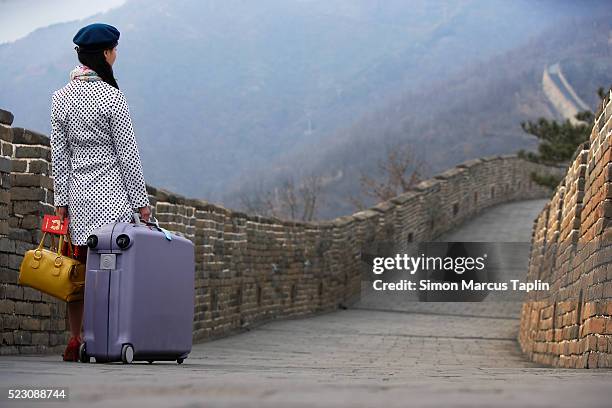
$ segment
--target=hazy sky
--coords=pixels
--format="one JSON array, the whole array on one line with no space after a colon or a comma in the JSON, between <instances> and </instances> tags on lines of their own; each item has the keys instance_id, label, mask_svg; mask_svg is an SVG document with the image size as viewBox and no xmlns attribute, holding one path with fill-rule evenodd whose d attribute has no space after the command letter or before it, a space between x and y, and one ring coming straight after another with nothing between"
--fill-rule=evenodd
<instances>
[{"instance_id":1,"label":"hazy sky","mask_svg":"<svg viewBox=\"0 0 612 408\"><path fill-rule=\"evenodd\" d=\"M41 27L45 27L53 24L68 21L79 20L124 4L126 0L89 0L85 1L71 0L0 0L0 44L16 40Z\"/></svg>"}]
</instances>

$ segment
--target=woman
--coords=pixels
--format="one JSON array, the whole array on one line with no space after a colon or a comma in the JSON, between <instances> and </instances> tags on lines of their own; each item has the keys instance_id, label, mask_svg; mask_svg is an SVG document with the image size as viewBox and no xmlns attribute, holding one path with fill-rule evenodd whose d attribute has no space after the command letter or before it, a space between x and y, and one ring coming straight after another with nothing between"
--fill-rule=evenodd
<instances>
[{"instance_id":1,"label":"woman","mask_svg":"<svg viewBox=\"0 0 612 408\"><path fill-rule=\"evenodd\" d=\"M87 251L86 240L93 230L110 222L131 222L133 212L138 211L143 220L148 221L151 212L139 154L127 103L115 80L112 68L116 58L116 48L120 34L116 28L105 24L91 24L79 30L73 39L80 64L70 74L69 84L53 93L51 121L52 126L51 141L52 163L54 182L54 205L59 218L69 217L69 233L75 249L75 257L85 263ZM68 303L68 313L71 337L63 355L64 361L77 361L81 336L83 301Z\"/></svg>"}]
</instances>

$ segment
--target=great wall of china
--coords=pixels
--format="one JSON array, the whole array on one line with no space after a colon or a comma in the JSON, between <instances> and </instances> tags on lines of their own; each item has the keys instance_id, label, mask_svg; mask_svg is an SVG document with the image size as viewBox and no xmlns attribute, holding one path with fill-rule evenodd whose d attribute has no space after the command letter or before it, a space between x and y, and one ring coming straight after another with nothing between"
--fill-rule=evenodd
<instances>
[{"instance_id":1,"label":"great wall of china","mask_svg":"<svg viewBox=\"0 0 612 408\"><path fill-rule=\"evenodd\" d=\"M470 160L418 184L413 190L361 212L327 221L315 222L297 222L240 213L199 199L189 198L147 185L153 211L161 226L192 239L196 249L196 259L194 340L198 341L230 334L272 319L305 316L352 304L360 297L364 264L361 260L362 251L376 242L393 242L398 249L410 242L428 241L456 227L488 207L508 201L548 197L552 192L532 181L530 173L558 171L511 155ZM598 114L590 142L582 147L560 186L535 222L528 278L550 277L554 287L549 295L530 295L523 307L519 341L526 354L535 361L573 367L612 367L612 272L610 268L612 232L612 149L610 145L612 107L609 96ZM53 181L51 177L50 144L47 136L22 128L11 127L12 115L0 110L0 316L2 323L2 354L61 352L68 337L65 304L34 290L17 285L18 270L24 252L37 244L41 238L40 223L42 216L53 212Z\"/></svg>"}]
</instances>

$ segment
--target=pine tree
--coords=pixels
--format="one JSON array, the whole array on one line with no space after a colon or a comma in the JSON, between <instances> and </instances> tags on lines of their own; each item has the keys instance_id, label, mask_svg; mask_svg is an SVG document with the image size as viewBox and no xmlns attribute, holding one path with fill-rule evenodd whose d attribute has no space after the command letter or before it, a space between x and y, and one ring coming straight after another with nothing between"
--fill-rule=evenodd
<instances>
[{"instance_id":1,"label":"pine tree","mask_svg":"<svg viewBox=\"0 0 612 408\"><path fill-rule=\"evenodd\" d=\"M537 153L520 150L518 154L522 157L534 162L553 165L564 165L570 160L578 145L588 140L589 136L594 120L594 114L590 111L581 111L574 117L581 122L575 124L571 123L569 119L561 122L544 118L540 118L535 122L530 121L521 123L522 129L527 133L537 138L541 141L538 146Z\"/></svg>"},{"instance_id":2,"label":"pine tree","mask_svg":"<svg viewBox=\"0 0 612 408\"><path fill-rule=\"evenodd\" d=\"M594 123L594 112L586 110L576 114L577 123L573 123L568 119L562 122L541 117L535 122L529 121L521 123L522 129L527 133L537 138L540 142L536 152L519 151L518 156L530 161L543 164L561 166L567 166L572 159L576 150L581 143L589 140L589 136ZM536 183L550 187L554 189L560 181L561 177L545 175L532 174L532 178ZM600 87L597 92L602 100L605 94L604 88Z\"/></svg>"}]
</instances>

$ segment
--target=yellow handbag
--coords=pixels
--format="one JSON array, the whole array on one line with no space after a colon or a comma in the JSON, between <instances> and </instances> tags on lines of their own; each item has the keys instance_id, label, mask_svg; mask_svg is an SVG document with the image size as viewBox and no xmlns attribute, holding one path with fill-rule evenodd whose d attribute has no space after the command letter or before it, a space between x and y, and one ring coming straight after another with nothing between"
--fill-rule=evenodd
<instances>
[{"instance_id":1,"label":"yellow handbag","mask_svg":"<svg viewBox=\"0 0 612 408\"><path fill-rule=\"evenodd\" d=\"M84 290L86 265L78 260L61 254L64 235L69 249L69 255L73 255L72 244L68 233L60 236L56 252L43 247L44 242L47 232L45 231L38 247L25 253L21 266L18 280L19 284L31 287L67 302L83 300ZM52 234L52 249L55 241Z\"/></svg>"}]
</instances>

